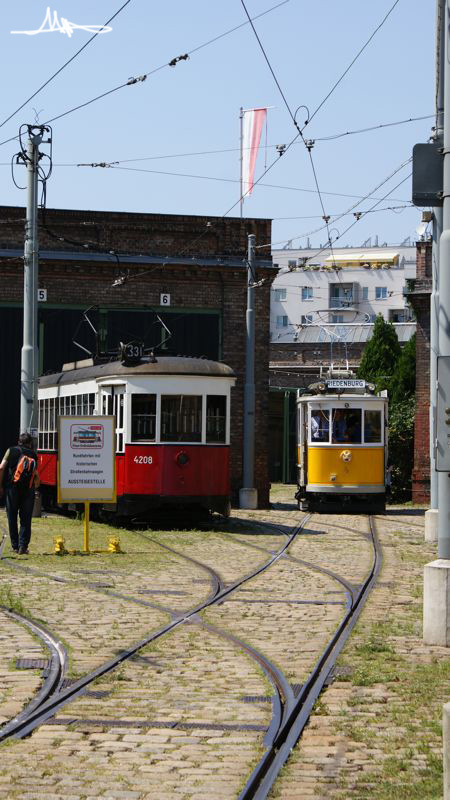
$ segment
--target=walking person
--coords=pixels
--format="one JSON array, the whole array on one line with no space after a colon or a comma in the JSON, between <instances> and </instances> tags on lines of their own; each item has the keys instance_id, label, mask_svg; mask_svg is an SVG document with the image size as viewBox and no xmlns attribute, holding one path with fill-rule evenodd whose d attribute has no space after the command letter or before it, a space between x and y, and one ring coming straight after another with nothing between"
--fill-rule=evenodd
<instances>
[{"instance_id":1,"label":"walking person","mask_svg":"<svg viewBox=\"0 0 450 800\"><path fill-rule=\"evenodd\" d=\"M20 555L27 554L31 535L31 525L35 496L35 489L41 485L37 469L37 455L33 448L33 440L30 434L24 433L19 436L18 445L8 449L0 464L0 497L5 491L6 499L6 510L12 549ZM18 527L18 515L20 522L20 531Z\"/></svg>"}]
</instances>

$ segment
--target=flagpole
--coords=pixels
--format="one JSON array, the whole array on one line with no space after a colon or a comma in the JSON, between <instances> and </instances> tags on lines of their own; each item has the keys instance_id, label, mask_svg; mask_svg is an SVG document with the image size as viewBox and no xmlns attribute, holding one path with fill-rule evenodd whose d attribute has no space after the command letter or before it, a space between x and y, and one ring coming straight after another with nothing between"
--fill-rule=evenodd
<instances>
[{"instance_id":1,"label":"flagpole","mask_svg":"<svg viewBox=\"0 0 450 800\"><path fill-rule=\"evenodd\" d=\"M242 186L243 178L243 113L244 115L243 107L240 107L240 216L242 220L243 214L243 184Z\"/></svg>"}]
</instances>

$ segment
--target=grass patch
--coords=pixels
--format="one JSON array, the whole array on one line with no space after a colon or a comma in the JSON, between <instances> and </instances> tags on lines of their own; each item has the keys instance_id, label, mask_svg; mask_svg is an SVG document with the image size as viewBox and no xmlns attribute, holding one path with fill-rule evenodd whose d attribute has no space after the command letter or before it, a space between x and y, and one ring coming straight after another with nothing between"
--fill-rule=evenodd
<instances>
[{"instance_id":1,"label":"grass patch","mask_svg":"<svg viewBox=\"0 0 450 800\"><path fill-rule=\"evenodd\" d=\"M13 592L10 585L0 584L0 605L5 607L12 611L19 613L25 616L30 616L22 601L22 598Z\"/></svg>"}]
</instances>

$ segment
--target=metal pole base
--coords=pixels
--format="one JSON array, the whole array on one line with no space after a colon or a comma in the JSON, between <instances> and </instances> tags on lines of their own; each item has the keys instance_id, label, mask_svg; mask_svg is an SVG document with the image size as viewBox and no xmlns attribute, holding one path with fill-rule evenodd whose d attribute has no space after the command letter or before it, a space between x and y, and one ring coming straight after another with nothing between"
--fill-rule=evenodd
<instances>
[{"instance_id":1,"label":"metal pole base","mask_svg":"<svg viewBox=\"0 0 450 800\"><path fill-rule=\"evenodd\" d=\"M438 542L438 509L428 509L425 514L425 542Z\"/></svg>"},{"instance_id":2,"label":"metal pole base","mask_svg":"<svg viewBox=\"0 0 450 800\"><path fill-rule=\"evenodd\" d=\"M42 516L42 500L40 492L35 492L35 498L32 516L34 518L38 518Z\"/></svg>"},{"instance_id":3,"label":"metal pole base","mask_svg":"<svg viewBox=\"0 0 450 800\"><path fill-rule=\"evenodd\" d=\"M450 560L438 559L424 566L423 629L423 639L426 644L437 645L450 648Z\"/></svg>"},{"instance_id":4,"label":"metal pole base","mask_svg":"<svg viewBox=\"0 0 450 800\"><path fill-rule=\"evenodd\" d=\"M258 505L258 499L257 490L254 488L242 488L239 492L239 507L242 509L253 510L257 509Z\"/></svg>"}]
</instances>

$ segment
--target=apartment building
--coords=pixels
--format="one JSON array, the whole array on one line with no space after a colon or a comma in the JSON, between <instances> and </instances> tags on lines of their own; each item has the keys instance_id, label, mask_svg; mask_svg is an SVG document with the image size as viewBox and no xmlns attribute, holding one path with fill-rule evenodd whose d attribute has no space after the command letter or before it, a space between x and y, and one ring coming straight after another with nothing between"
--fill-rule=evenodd
<instances>
[{"instance_id":1,"label":"apartment building","mask_svg":"<svg viewBox=\"0 0 450 800\"><path fill-rule=\"evenodd\" d=\"M386 247L329 249L285 249L272 251L274 265L278 265L279 271L272 285L270 330L272 345L296 342L300 330L306 325L361 324L373 323L378 313L382 314L386 321L397 323L411 322L412 312L406 302L404 291L408 280L416 277L416 247L403 245Z\"/></svg>"}]
</instances>

